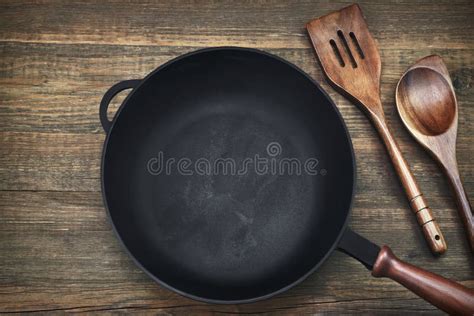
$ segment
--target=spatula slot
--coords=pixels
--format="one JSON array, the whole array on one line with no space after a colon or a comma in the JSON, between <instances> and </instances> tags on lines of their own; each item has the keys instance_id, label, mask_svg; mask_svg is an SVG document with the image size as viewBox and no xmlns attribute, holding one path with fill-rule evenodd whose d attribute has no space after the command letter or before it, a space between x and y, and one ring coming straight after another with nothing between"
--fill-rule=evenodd
<instances>
[{"instance_id":1,"label":"spatula slot","mask_svg":"<svg viewBox=\"0 0 474 316\"><path fill-rule=\"evenodd\" d=\"M338 47L336 43L332 38L330 41L330 44L333 50L335 55L339 62L340 66L345 67L345 63L340 52Z\"/></svg>"},{"instance_id":2,"label":"spatula slot","mask_svg":"<svg viewBox=\"0 0 474 316\"><path fill-rule=\"evenodd\" d=\"M345 37L342 31L338 29L337 33L340 39L340 40L345 48L347 55L348 55L351 62L353 68L357 68L357 64L352 53Z\"/></svg>"},{"instance_id":3,"label":"spatula slot","mask_svg":"<svg viewBox=\"0 0 474 316\"><path fill-rule=\"evenodd\" d=\"M365 57L361 47L354 33L352 32L349 33L349 34L356 49L361 59L364 59Z\"/></svg>"}]
</instances>

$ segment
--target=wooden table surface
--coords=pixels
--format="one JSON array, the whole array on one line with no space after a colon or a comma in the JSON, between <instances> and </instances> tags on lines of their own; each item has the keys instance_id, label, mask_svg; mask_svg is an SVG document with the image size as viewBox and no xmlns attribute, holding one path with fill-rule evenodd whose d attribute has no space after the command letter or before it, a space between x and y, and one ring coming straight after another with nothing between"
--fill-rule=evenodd
<instances>
[{"instance_id":1,"label":"wooden table surface","mask_svg":"<svg viewBox=\"0 0 474 316\"><path fill-rule=\"evenodd\" d=\"M388 121L446 237L449 251L439 259L431 255L418 228L384 148L369 122L357 108L332 90L324 80L304 27L308 20L350 4L343 1L259 1L252 2L214 1L154 1L138 3L127 1L0 1L0 312L53 311L95 312L102 311L184 313L308 313L331 312L401 313L436 312L435 308L390 280L373 278L361 264L342 253L334 253L315 274L298 286L272 299L248 305L209 305L184 298L157 285L135 266L117 241L107 220L100 192L100 157L105 136L98 118L98 103L108 87L121 80L141 78L163 63L186 52L213 46L239 46L259 48L282 57L299 66L322 84L337 104L349 128L356 152L358 177L357 189L350 227L377 243L390 245L400 258L474 288L474 264L448 184L435 163L407 133L397 115L394 102L394 90L399 77L407 67L423 56L437 53L444 58L453 80L459 104L458 162L468 195L474 200L474 91L473 87L474 35L474 1L424 1L403 0L392 2L359 2L374 36L378 41L383 64L381 92Z\"/></svg>"}]
</instances>

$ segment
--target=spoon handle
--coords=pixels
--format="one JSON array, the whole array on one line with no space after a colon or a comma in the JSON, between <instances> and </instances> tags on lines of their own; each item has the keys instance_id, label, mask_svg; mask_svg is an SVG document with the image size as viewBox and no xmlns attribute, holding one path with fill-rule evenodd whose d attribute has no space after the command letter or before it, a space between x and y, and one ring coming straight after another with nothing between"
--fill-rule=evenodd
<instances>
[{"instance_id":1,"label":"spoon handle","mask_svg":"<svg viewBox=\"0 0 474 316\"><path fill-rule=\"evenodd\" d=\"M455 157L449 165L442 163L444 170L447 175L455 195L456 202L458 206L458 210L463 223L465 227L469 243L470 248L474 253L474 218L471 206L463 185L459 172L457 164Z\"/></svg>"},{"instance_id":2,"label":"spoon handle","mask_svg":"<svg viewBox=\"0 0 474 316\"><path fill-rule=\"evenodd\" d=\"M447 248L446 242L436 221L420 190L416 181L408 165L401 152L397 143L387 125L383 116L371 115L371 118L385 145L408 198L409 199L411 208L416 215L417 220L423 231L426 240L432 252L436 254L441 254L445 252Z\"/></svg>"}]
</instances>

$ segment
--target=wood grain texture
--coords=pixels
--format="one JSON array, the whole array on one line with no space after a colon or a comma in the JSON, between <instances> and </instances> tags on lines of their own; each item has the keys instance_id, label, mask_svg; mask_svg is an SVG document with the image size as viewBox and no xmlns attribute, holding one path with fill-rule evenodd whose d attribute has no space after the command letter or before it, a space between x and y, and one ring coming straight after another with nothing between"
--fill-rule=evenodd
<instances>
[{"instance_id":1,"label":"wood grain texture","mask_svg":"<svg viewBox=\"0 0 474 316\"><path fill-rule=\"evenodd\" d=\"M289 314L304 313L440 313L435 308L391 280L372 278L367 270L354 260L340 253L333 254L319 271L297 287L270 300L246 305L208 305L183 298L157 285L135 266L119 245L106 218L100 194L100 157L104 135L98 118L98 105L107 88L120 80L141 78L169 59L202 47L234 45L264 49L296 64L317 80L336 102L349 128L357 156L358 184L350 225L356 231L377 243L390 245L399 258L474 288L474 262L447 182L440 174L440 169L409 135L399 120L394 101L395 84L407 67L423 56L437 54L443 57L449 70L458 99L459 121L457 152L459 167L468 197L474 195L474 92L473 86L474 64L473 6L471 1L403 1L395 3L360 1L374 38L378 41L382 62L381 95L387 120L449 244L449 250L439 259L431 255L409 209L393 168L373 128L360 111L330 88L325 82L304 27L305 23L316 17L341 8L350 2L282 1L226 2L206 1L124 2L46 1L0 1L0 312L46 311L170 313L174 314L263 313Z\"/></svg>"}]
</instances>

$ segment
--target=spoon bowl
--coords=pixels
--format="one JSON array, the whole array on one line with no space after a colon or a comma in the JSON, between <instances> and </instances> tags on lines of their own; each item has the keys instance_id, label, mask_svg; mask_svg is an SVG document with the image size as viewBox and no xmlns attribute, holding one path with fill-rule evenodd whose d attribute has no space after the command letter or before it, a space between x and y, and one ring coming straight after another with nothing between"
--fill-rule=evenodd
<instances>
[{"instance_id":1,"label":"spoon bowl","mask_svg":"<svg viewBox=\"0 0 474 316\"><path fill-rule=\"evenodd\" d=\"M443 76L442 74L427 67L416 67L405 73L401 79L397 91L397 103L400 115L405 123L414 129L427 136L436 136L444 133L452 126L456 116L457 109L456 100L450 85Z\"/></svg>"}]
</instances>

